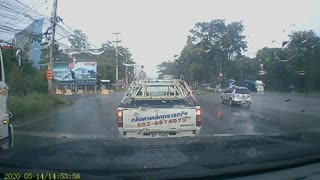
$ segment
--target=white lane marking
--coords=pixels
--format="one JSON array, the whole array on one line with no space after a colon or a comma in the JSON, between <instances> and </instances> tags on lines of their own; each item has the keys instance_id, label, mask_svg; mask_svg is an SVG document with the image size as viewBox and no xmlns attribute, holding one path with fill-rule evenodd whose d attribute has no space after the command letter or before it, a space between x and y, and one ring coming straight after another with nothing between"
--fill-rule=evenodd
<instances>
[{"instance_id":1,"label":"white lane marking","mask_svg":"<svg viewBox=\"0 0 320 180\"><path fill-rule=\"evenodd\" d=\"M213 136L214 137L221 137L236 136L257 136L262 135L273 136L282 135L279 133L246 133L236 134L226 133L222 133L220 134L214 134L204 135L200 135L200 137L202 136L209 137Z\"/></svg>"},{"instance_id":2,"label":"white lane marking","mask_svg":"<svg viewBox=\"0 0 320 180\"><path fill-rule=\"evenodd\" d=\"M64 138L81 139L95 139L100 138L105 139L108 137L104 135L88 134L79 134L63 133L47 132L43 132L29 131L15 130L15 135L30 136L40 137L57 138Z\"/></svg>"},{"instance_id":3,"label":"white lane marking","mask_svg":"<svg viewBox=\"0 0 320 180\"><path fill-rule=\"evenodd\" d=\"M19 127L32 123L44 120L45 119L34 119L36 120L32 120L21 124L15 124L14 127Z\"/></svg>"}]
</instances>

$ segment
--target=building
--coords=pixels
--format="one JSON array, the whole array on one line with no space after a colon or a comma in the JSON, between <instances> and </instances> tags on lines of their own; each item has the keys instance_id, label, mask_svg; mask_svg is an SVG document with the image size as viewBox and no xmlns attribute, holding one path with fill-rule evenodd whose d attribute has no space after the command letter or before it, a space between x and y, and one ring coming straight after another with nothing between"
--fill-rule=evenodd
<instances>
[{"instance_id":1,"label":"building","mask_svg":"<svg viewBox=\"0 0 320 180\"><path fill-rule=\"evenodd\" d=\"M41 58L41 46L40 44L42 40L42 28L44 20L44 17L40 19L35 20L29 25L28 25L25 29L21 30L15 34L14 41L16 47L21 49L24 55L25 56L30 60L35 68L40 69L40 65L39 65Z\"/></svg>"}]
</instances>

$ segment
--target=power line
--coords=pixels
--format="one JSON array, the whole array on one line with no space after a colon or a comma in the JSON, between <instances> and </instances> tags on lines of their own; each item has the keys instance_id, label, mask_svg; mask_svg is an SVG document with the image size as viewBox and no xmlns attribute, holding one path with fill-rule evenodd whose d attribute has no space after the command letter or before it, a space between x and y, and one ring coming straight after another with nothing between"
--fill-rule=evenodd
<instances>
[{"instance_id":1,"label":"power line","mask_svg":"<svg viewBox=\"0 0 320 180\"><path fill-rule=\"evenodd\" d=\"M30 7L26 5L24 6L26 7L22 8L18 13L17 12L13 18L14 19L20 14L24 11L26 10L26 8ZM30 4L28 5L31 5L31 1ZM20 3L22 4L21 1ZM8 23L9 23L9 22L8 21Z\"/></svg>"},{"instance_id":2,"label":"power line","mask_svg":"<svg viewBox=\"0 0 320 180\"><path fill-rule=\"evenodd\" d=\"M75 32L74 31L70 26L66 24L62 21L62 25L63 23L71 32Z\"/></svg>"},{"instance_id":3,"label":"power line","mask_svg":"<svg viewBox=\"0 0 320 180\"><path fill-rule=\"evenodd\" d=\"M35 3L34 3L32 7L28 7L33 3L29 3L29 5L26 5L22 3L21 2L16 0L18 2L24 6L24 7L19 10L21 11L15 10L18 8L16 7L11 7L13 6L6 3L5 2L6 6L2 6L11 12L15 13L14 14L14 16L9 18L7 17L9 19L7 22L7 24L12 24L10 25L16 24L16 25L20 23L21 22L26 22L23 20L27 17L28 17L33 20L38 19L41 17L43 17L45 16L41 14L36 11L34 10L36 10L42 6L45 2L41 4L40 5L41 0L39 0ZM25 9L28 9L28 13L26 13ZM23 17L18 17L19 15L23 15ZM36 16L36 18L35 18L31 16ZM36 6L38 5L38 3L39 5L37 8Z\"/></svg>"},{"instance_id":4,"label":"power line","mask_svg":"<svg viewBox=\"0 0 320 180\"><path fill-rule=\"evenodd\" d=\"M20 4L24 5L24 9L23 7L19 12L18 10L12 19L15 20L17 20L15 18L24 11L27 10L25 9L29 7L29 6L24 4L17 0L15 1L20 3L18 4ZM12 24L10 21L6 22ZM31 2L28 4L31 5Z\"/></svg>"},{"instance_id":5,"label":"power line","mask_svg":"<svg viewBox=\"0 0 320 180\"><path fill-rule=\"evenodd\" d=\"M1 26L0 24L0 29L1 31L9 34L10 33L16 34L18 33L13 32L18 29L22 29L18 34L23 36L34 39L36 37L35 33L31 30L27 29L28 26L34 21L40 18L46 18L43 22L42 28L44 29L51 21L49 18L37 12L38 9L44 5L47 1L41 3L41 0L39 0L34 3L34 1L33 1L28 4L27 5L18 0L14 0L16 4L8 3L1 1L0 2L1 5L0 8L4 10L1 14L0 16L6 19L4 24L8 24L12 26L14 24L15 24L15 28L14 28L7 26ZM57 42L66 47L68 47L69 46L58 41L71 36L75 33L74 32L71 27L66 24L62 21L61 21L64 26L57 24L57 32L56 32L59 38L60 35L62 37L58 39L57 38ZM20 25L18 25L22 23L25 24L30 24L23 27ZM25 11L28 10L28 12Z\"/></svg>"},{"instance_id":6,"label":"power line","mask_svg":"<svg viewBox=\"0 0 320 180\"><path fill-rule=\"evenodd\" d=\"M61 25L57 24L57 28L64 32L66 34L74 34L74 33L72 30L71 32L67 30L63 27Z\"/></svg>"},{"instance_id":7,"label":"power line","mask_svg":"<svg viewBox=\"0 0 320 180\"><path fill-rule=\"evenodd\" d=\"M65 36L64 36L58 39L56 39L57 41L60 40L73 36L71 35L67 35Z\"/></svg>"},{"instance_id":8,"label":"power line","mask_svg":"<svg viewBox=\"0 0 320 180\"><path fill-rule=\"evenodd\" d=\"M25 13L25 17L21 18L23 19L19 19L21 20L15 24L21 23L20 22L24 19L25 19L26 16L27 18L28 17L35 20L35 18L34 18L29 14ZM38 2L36 3L38 3L42 0L38 0ZM35 6L35 5L34 4L34 6ZM32 8L31 9L32 11Z\"/></svg>"}]
</instances>

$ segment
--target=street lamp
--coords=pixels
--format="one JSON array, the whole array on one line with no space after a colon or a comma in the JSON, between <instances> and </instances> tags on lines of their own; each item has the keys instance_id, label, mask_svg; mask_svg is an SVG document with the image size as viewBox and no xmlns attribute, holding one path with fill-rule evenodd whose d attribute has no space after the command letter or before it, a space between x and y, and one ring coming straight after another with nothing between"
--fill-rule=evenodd
<instances>
[{"instance_id":1,"label":"street lamp","mask_svg":"<svg viewBox=\"0 0 320 180\"><path fill-rule=\"evenodd\" d=\"M112 33L116 36L116 40L112 42L115 42L116 46L116 58L115 56L116 60L116 90L118 90L118 85L117 87L118 79L118 52L119 54L118 43L122 42L118 39L118 34L119 36L120 32L115 32L117 33Z\"/></svg>"},{"instance_id":2,"label":"street lamp","mask_svg":"<svg viewBox=\"0 0 320 180\"><path fill-rule=\"evenodd\" d=\"M263 64L260 64L260 71L257 73L260 75L265 75L266 73L263 69Z\"/></svg>"},{"instance_id":3,"label":"street lamp","mask_svg":"<svg viewBox=\"0 0 320 180\"><path fill-rule=\"evenodd\" d=\"M22 60L21 53L22 55L21 50L19 47L17 50L16 48L16 57L20 68L22 64L21 58ZM12 43L11 43L8 41L4 40L0 40L0 43L5 43L9 45L10 46L10 50L12 53L13 48ZM0 46L1 48L1 44Z\"/></svg>"},{"instance_id":4,"label":"street lamp","mask_svg":"<svg viewBox=\"0 0 320 180\"><path fill-rule=\"evenodd\" d=\"M124 66L129 67L133 67L134 69L134 74L136 75L138 70L137 69L138 66L139 68L140 64L129 64L123 63Z\"/></svg>"},{"instance_id":5,"label":"street lamp","mask_svg":"<svg viewBox=\"0 0 320 180\"><path fill-rule=\"evenodd\" d=\"M127 88L129 83L128 82L128 68L125 64L125 80L126 86ZM126 58L126 63L128 63L128 54L125 52L124 54ZM119 54L123 56L122 52L121 54L120 52Z\"/></svg>"}]
</instances>

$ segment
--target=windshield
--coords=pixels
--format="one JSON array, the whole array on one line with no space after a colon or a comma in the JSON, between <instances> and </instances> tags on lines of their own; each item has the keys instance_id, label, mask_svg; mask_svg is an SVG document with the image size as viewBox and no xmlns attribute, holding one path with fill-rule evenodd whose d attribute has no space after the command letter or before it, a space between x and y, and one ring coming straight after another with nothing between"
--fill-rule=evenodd
<instances>
[{"instance_id":1,"label":"windshield","mask_svg":"<svg viewBox=\"0 0 320 180\"><path fill-rule=\"evenodd\" d=\"M224 179L298 166L318 161L320 156L320 82L320 0L293 1L289 0L243 0L239 1L211 0L43 0L0 0L0 54L1 58L0 79L5 77L5 82L0 82L0 179L119 179L190 179L200 177L211 179Z\"/></svg>"},{"instance_id":2,"label":"windshield","mask_svg":"<svg viewBox=\"0 0 320 180\"><path fill-rule=\"evenodd\" d=\"M250 94L250 91L247 89L236 89L235 93L240 94Z\"/></svg>"}]
</instances>

